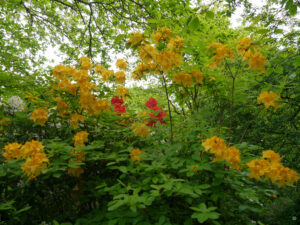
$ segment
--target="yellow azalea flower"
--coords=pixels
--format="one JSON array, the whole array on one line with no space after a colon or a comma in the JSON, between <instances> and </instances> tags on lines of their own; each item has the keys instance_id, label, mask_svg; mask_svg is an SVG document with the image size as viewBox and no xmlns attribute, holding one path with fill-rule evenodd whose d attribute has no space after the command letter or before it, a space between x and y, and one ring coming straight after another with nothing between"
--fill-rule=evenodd
<instances>
[{"instance_id":1,"label":"yellow azalea flower","mask_svg":"<svg viewBox=\"0 0 300 225\"><path fill-rule=\"evenodd\" d=\"M210 67L213 67L215 64L216 66L218 65L225 59L233 59L233 52L231 48L226 45L221 44L221 43L216 42L207 46L206 48L211 51L214 55L213 57L214 61L214 64L210 64Z\"/></svg>"},{"instance_id":2,"label":"yellow azalea flower","mask_svg":"<svg viewBox=\"0 0 300 225\"><path fill-rule=\"evenodd\" d=\"M132 33L130 39L128 40L128 44L129 43L131 47L133 47L140 44L144 39L143 36L144 35L139 32L135 32L137 33Z\"/></svg>"},{"instance_id":3,"label":"yellow azalea flower","mask_svg":"<svg viewBox=\"0 0 300 225\"><path fill-rule=\"evenodd\" d=\"M89 58L85 56L83 57L82 57L78 60L81 62L81 66L83 70L88 70L92 69L92 65Z\"/></svg>"},{"instance_id":4,"label":"yellow azalea flower","mask_svg":"<svg viewBox=\"0 0 300 225\"><path fill-rule=\"evenodd\" d=\"M148 44L144 45L139 48L139 56L140 58L143 62L148 64L149 63L155 58L158 53L157 49L156 49L152 46Z\"/></svg>"},{"instance_id":5,"label":"yellow azalea flower","mask_svg":"<svg viewBox=\"0 0 300 225\"><path fill-rule=\"evenodd\" d=\"M247 52L253 45L252 46L252 42L255 40L251 38L244 38L239 40L239 44L237 46L237 50L239 55L244 55L246 51Z\"/></svg>"},{"instance_id":6,"label":"yellow azalea flower","mask_svg":"<svg viewBox=\"0 0 300 225\"><path fill-rule=\"evenodd\" d=\"M88 132L84 131L81 131L77 133L76 134L73 139L74 141L74 145L84 146L84 142L87 142L88 140L88 134L89 136Z\"/></svg>"},{"instance_id":7,"label":"yellow azalea flower","mask_svg":"<svg viewBox=\"0 0 300 225\"><path fill-rule=\"evenodd\" d=\"M35 179L41 172L49 163L49 161L45 153L42 153L38 152L25 159L27 160L23 163L21 167L23 171L28 177L29 180Z\"/></svg>"},{"instance_id":8,"label":"yellow azalea flower","mask_svg":"<svg viewBox=\"0 0 300 225\"><path fill-rule=\"evenodd\" d=\"M168 49L172 51L177 53L181 53L182 52L181 49L182 49L184 45L183 40L183 38L179 36L174 37L176 38L171 38L167 46Z\"/></svg>"},{"instance_id":9,"label":"yellow azalea flower","mask_svg":"<svg viewBox=\"0 0 300 225\"><path fill-rule=\"evenodd\" d=\"M127 69L127 65L126 61L122 59L118 59L116 63L116 65L119 69L126 70Z\"/></svg>"},{"instance_id":10,"label":"yellow azalea flower","mask_svg":"<svg viewBox=\"0 0 300 225\"><path fill-rule=\"evenodd\" d=\"M38 141L32 140L31 142L27 142L21 147L20 152L20 158L24 158L28 157L37 153L39 153L43 152L44 147L42 143Z\"/></svg>"},{"instance_id":11,"label":"yellow azalea flower","mask_svg":"<svg viewBox=\"0 0 300 225\"><path fill-rule=\"evenodd\" d=\"M266 179L271 179L272 183L278 182L279 187L287 185L292 185L299 180L299 178L298 174L294 171L288 168L283 166L280 162L280 155L271 150L263 151L263 155L261 159L255 159L247 163L248 169L250 172L250 178L254 178L258 180L261 179L262 175Z\"/></svg>"},{"instance_id":12,"label":"yellow azalea flower","mask_svg":"<svg viewBox=\"0 0 300 225\"><path fill-rule=\"evenodd\" d=\"M218 161L222 161L224 160L229 163L231 164L231 169L234 169L239 170L240 168L240 154L239 150L232 146L231 147L227 147L225 141L216 136L213 136L213 137L206 139L202 141L202 145L205 149L205 151L209 152L215 156L214 162Z\"/></svg>"},{"instance_id":13,"label":"yellow azalea flower","mask_svg":"<svg viewBox=\"0 0 300 225\"><path fill-rule=\"evenodd\" d=\"M192 71L191 74L193 78L194 78L196 83L199 84L203 84L203 79L204 77L202 73L198 71Z\"/></svg>"},{"instance_id":14,"label":"yellow azalea flower","mask_svg":"<svg viewBox=\"0 0 300 225\"><path fill-rule=\"evenodd\" d=\"M161 28L155 33L153 39L154 37L154 39L157 44L162 41L168 41L166 40L170 39L171 35L172 35L172 31L168 28L167 27L163 27Z\"/></svg>"},{"instance_id":15,"label":"yellow azalea flower","mask_svg":"<svg viewBox=\"0 0 300 225\"><path fill-rule=\"evenodd\" d=\"M176 73L173 77L173 81L177 83L178 84L185 86L191 86L192 84L192 75L187 73L181 72Z\"/></svg>"},{"instance_id":16,"label":"yellow azalea flower","mask_svg":"<svg viewBox=\"0 0 300 225\"><path fill-rule=\"evenodd\" d=\"M83 122L85 121L85 117L76 113L72 115L71 118L71 124L75 130L76 129L78 128L78 122L81 121L79 122Z\"/></svg>"},{"instance_id":17,"label":"yellow azalea flower","mask_svg":"<svg viewBox=\"0 0 300 225\"><path fill-rule=\"evenodd\" d=\"M249 59L249 63L248 61L249 67L249 69L253 69L253 71L258 71L256 70L260 71L265 72L265 67L266 61L264 56L255 49L254 53L250 54Z\"/></svg>"},{"instance_id":18,"label":"yellow azalea flower","mask_svg":"<svg viewBox=\"0 0 300 225\"><path fill-rule=\"evenodd\" d=\"M56 98L55 99L56 103L57 101L57 106L56 106L59 112L59 115L62 117L64 117L66 113L67 115L69 112L68 108L69 106L62 98L58 97Z\"/></svg>"},{"instance_id":19,"label":"yellow azalea flower","mask_svg":"<svg viewBox=\"0 0 300 225\"><path fill-rule=\"evenodd\" d=\"M113 71L111 70L106 70L102 72L102 78L104 82L107 82L112 75L113 75Z\"/></svg>"},{"instance_id":20,"label":"yellow azalea flower","mask_svg":"<svg viewBox=\"0 0 300 225\"><path fill-rule=\"evenodd\" d=\"M141 157L138 155L146 153L142 151L138 148L134 148L131 152L130 154L131 160L135 161L136 162L140 162Z\"/></svg>"},{"instance_id":21,"label":"yellow azalea flower","mask_svg":"<svg viewBox=\"0 0 300 225\"><path fill-rule=\"evenodd\" d=\"M131 125L131 127L133 132L135 136L146 137L150 134L150 130L146 125L146 124L138 122L136 122Z\"/></svg>"},{"instance_id":22,"label":"yellow azalea flower","mask_svg":"<svg viewBox=\"0 0 300 225\"><path fill-rule=\"evenodd\" d=\"M119 71L115 73L115 79L116 77L115 82L118 83L125 83L126 77L125 73L123 71Z\"/></svg>"},{"instance_id":23,"label":"yellow azalea flower","mask_svg":"<svg viewBox=\"0 0 300 225\"><path fill-rule=\"evenodd\" d=\"M84 93L80 95L79 100L79 101L81 108L86 110L91 111L91 107L93 104L95 100L94 96L89 92L88 93Z\"/></svg>"},{"instance_id":24,"label":"yellow azalea flower","mask_svg":"<svg viewBox=\"0 0 300 225\"><path fill-rule=\"evenodd\" d=\"M239 170L240 168L240 151L233 146L232 146L228 148L227 148L225 152L225 160L229 163L231 164L231 168L234 169Z\"/></svg>"},{"instance_id":25,"label":"yellow azalea flower","mask_svg":"<svg viewBox=\"0 0 300 225\"><path fill-rule=\"evenodd\" d=\"M277 152L276 154L273 150L265 150L267 151L263 151L262 156L263 154L263 158L268 159L272 162L280 162L280 156Z\"/></svg>"},{"instance_id":26,"label":"yellow azalea flower","mask_svg":"<svg viewBox=\"0 0 300 225\"><path fill-rule=\"evenodd\" d=\"M99 74L103 73L105 71L105 67L101 65L96 65L95 68L95 72Z\"/></svg>"},{"instance_id":27,"label":"yellow azalea flower","mask_svg":"<svg viewBox=\"0 0 300 225\"><path fill-rule=\"evenodd\" d=\"M265 106L265 108L270 108L268 107L273 106L275 112L278 109L279 105L280 96L275 93L271 91L270 92L264 91L266 92L262 92L257 99L257 103L259 104L263 103Z\"/></svg>"},{"instance_id":28,"label":"yellow azalea flower","mask_svg":"<svg viewBox=\"0 0 300 225\"><path fill-rule=\"evenodd\" d=\"M62 79L58 85L58 89L62 90L67 91L72 94L75 95L76 91L76 85L71 83L72 82L68 79L63 79L63 81Z\"/></svg>"},{"instance_id":29,"label":"yellow azalea flower","mask_svg":"<svg viewBox=\"0 0 300 225\"><path fill-rule=\"evenodd\" d=\"M67 67L63 65L58 65L54 67L53 72L53 76L58 79L60 80L62 79L66 79L67 73Z\"/></svg>"},{"instance_id":30,"label":"yellow azalea flower","mask_svg":"<svg viewBox=\"0 0 300 225\"><path fill-rule=\"evenodd\" d=\"M181 55L169 50L168 51L162 50L164 51L160 51L160 53L155 56L154 62L156 66L155 67L157 73L163 72L167 74L170 70L177 68L182 61L182 57Z\"/></svg>"},{"instance_id":31,"label":"yellow azalea flower","mask_svg":"<svg viewBox=\"0 0 300 225\"><path fill-rule=\"evenodd\" d=\"M99 114L101 112L109 112L111 107L107 101L106 99L95 99L93 104L92 107L92 108L94 112L94 114Z\"/></svg>"},{"instance_id":32,"label":"yellow azalea flower","mask_svg":"<svg viewBox=\"0 0 300 225\"><path fill-rule=\"evenodd\" d=\"M89 75L87 70L80 70L76 72L75 72L72 77L75 81L77 81L78 84L80 84L86 81L89 81L90 77L89 79Z\"/></svg>"},{"instance_id":33,"label":"yellow azalea flower","mask_svg":"<svg viewBox=\"0 0 300 225\"><path fill-rule=\"evenodd\" d=\"M123 86L118 86L115 91L118 97L123 98L124 98L129 95L129 90Z\"/></svg>"},{"instance_id":34,"label":"yellow azalea flower","mask_svg":"<svg viewBox=\"0 0 300 225\"><path fill-rule=\"evenodd\" d=\"M74 74L78 71L76 69L70 66L67 66L66 69L67 74L72 77L74 76Z\"/></svg>"},{"instance_id":35,"label":"yellow azalea flower","mask_svg":"<svg viewBox=\"0 0 300 225\"><path fill-rule=\"evenodd\" d=\"M34 121L34 123L39 125L44 126L44 125L48 119L48 113L45 109L39 108L35 110L34 110L31 115L30 119Z\"/></svg>"},{"instance_id":36,"label":"yellow azalea flower","mask_svg":"<svg viewBox=\"0 0 300 225\"><path fill-rule=\"evenodd\" d=\"M68 173L73 176L76 177L80 177L82 173L83 175L84 171L79 165L77 168L68 168Z\"/></svg>"},{"instance_id":37,"label":"yellow azalea flower","mask_svg":"<svg viewBox=\"0 0 300 225\"><path fill-rule=\"evenodd\" d=\"M249 172L250 170L250 178L254 178L258 180L260 180L260 177L264 175L268 167L269 162L265 160L261 160L255 159L246 164L248 167Z\"/></svg>"},{"instance_id":38,"label":"yellow azalea flower","mask_svg":"<svg viewBox=\"0 0 300 225\"><path fill-rule=\"evenodd\" d=\"M143 76L144 78L144 74L147 70L148 69L146 64L142 63L138 64L138 65L132 74L132 78L135 80L140 80Z\"/></svg>"},{"instance_id":39,"label":"yellow azalea flower","mask_svg":"<svg viewBox=\"0 0 300 225\"><path fill-rule=\"evenodd\" d=\"M20 149L22 145L16 142L8 144L7 143L4 147L5 152L2 154L4 158L8 161L13 160L11 159L17 158L17 159L21 158L21 154Z\"/></svg>"}]
</instances>

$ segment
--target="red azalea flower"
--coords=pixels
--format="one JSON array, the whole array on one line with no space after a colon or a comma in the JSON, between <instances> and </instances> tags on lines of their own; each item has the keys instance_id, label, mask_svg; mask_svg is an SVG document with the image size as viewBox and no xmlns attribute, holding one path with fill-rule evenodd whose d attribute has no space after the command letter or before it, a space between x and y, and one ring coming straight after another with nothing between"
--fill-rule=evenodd
<instances>
[{"instance_id":1,"label":"red azalea flower","mask_svg":"<svg viewBox=\"0 0 300 225\"><path fill-rule=\"evenodd\" d=\"M118 103L114 104L115 110L114 108L114 112L126 113L126 106Z\"/></svg>"},{"instance_id":2,"label":"red azalea flower","mask_svg":"<svg viewBox=\"0 0 300 225\"><path fill-rule=\"evenodd\" d=\"M155 120L152 120L146 124L146 126L151 127L155 126L156 122Z\"/></svg>"},{"instance_id":3,"label":"red azalea flower","mask_svg":"<svg viewBox=\"0 0 300 225\"><path fill-rule=\"evenodd\" d=\"M164 117L167 115L165 112L159 112L157 116L158 120L161 124L166 124L166 123L163 118Z\"/></svg>"},{"instance_id":4,"label":"red azalea flower","mask_svg":"<svg viewBox=\"0 0 300 225\"><path fill-rule=\"evenodd\" d=\"M148 101L147 100L146 105L149 109L153 109L155 106L156 108L158 103L157 100L154 98L150 97Z\"/></svg>"},{"instance_id":5,"label":"red azalea flower","mask_svg":"<svg viewBox=\"0 0 300 225\"><path fill-rule=\"evenodd\" d=\"M157 111L162 110L162 108L158 106L154 106L152 109L152 110Z\"/></svg>"},{"instance_id":6,"label":"red azalea flower","mask_svg":"<svg viewBox=\"0 0 300 225\"><path fill-rule=\"evenodd\" d=\"M111 100L111 104L113 105L118 104L122 105L124 103L123 99L119 98L117 97L119 96L114 96Z\"/></svg>"}]
</instances>

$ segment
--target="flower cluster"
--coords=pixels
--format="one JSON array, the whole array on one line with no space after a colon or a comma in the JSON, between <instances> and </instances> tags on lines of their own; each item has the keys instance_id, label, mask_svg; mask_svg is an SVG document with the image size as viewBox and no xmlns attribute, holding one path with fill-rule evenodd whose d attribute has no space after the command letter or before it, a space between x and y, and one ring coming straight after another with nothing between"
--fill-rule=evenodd
<instances>
[{"instance_id":1,"label":"flower cluster","mask_svg":"<svg viewBox=\"0 0 300 225\"><path fill-rule=\"evenodd\" d=\"M139 56L142 62L139 64L132 74L132 79L138 80L144 77L145 73L149 72L153 72L159 74L164 73L166 74L173 69L178 67L182 60L182 56L181 55L183 46L183 39L177 35L175 38L172 38L172 31L165 27L161 27L153 36L155 46L151 45L149 41L143 38L140 33L133 34L131 39L127 42L131 43L131 47L137 47ZM132 41L134 36L135 38L136 41Z\"/></svg>"},{"instance_id":2,"label":"flower cluster","mask_svg":"<svg viewBox=\"0 0 300 225\"><path fill-rule=\"evenodd\" d=\"M106 99L99 99L94 96L93 91L96 90L96 85L90 81L89 70L93 69L92 68L92 64L88 57L81 57L79 61L80 61L81 65L81 71L69 66L59 65L55 67L53 71L53 75L58 83L54 85L55 89L61 91L57 93L61 96L54 98L57 102L57 107L60 116L64 117L71 114L71 124L76 130L78 121L84 122L84 118L76 113L77 109L71 107L62 97L63 91L70 94L75 96L76 104L71 105L80 105L81 110L85 110L91 115L96 115L102 112L110 112L110 106ZM96 66L95 69L96 72L101 72L105 71L105 68L101 66Z\"/></svg>"},{"instance_id":3,"label":"flower cluster","mask_svg":"<svg viewBox=\"0 0 300 225\"><path fill-rule=\"evenodd\" d=\"M249 61L248 60L249 69L252 69L254 71L258 71L265 72L265 67L266 61L264 56L259 52L255 48L254 52L248 51L245 55L244 57L248 59Z\"/></svg>"},{"instance_id":4,"label":"flower cluster","mask_svg":"<svg viewBox=\"0 0 300 225\"><path fill-rule=\"evenodd\" d=\"M160 42L164 42L170 39L171 35L172 35L172 31L166 27L163 27L161 28L155 33L153 38L158 45Z\"/></svg>"},{"instance_id":5,"label":"flower cluster","mask_svg":"<svg viewBox=\"0 0 300 225\"><path fill-rule=\"evenodd\" d=\"M92 69L92 65L89 58L85 56L83 57L81 57L80 60L81 66L83 70L90 70Z\"/></svg>"},{"instance_id":6,"label":"flower cluster","mask_svg":"<svg viewBox=\"0 0 300 225\"><path fill-rule=\"evenodd\" d=\"M265 65L266 61L264 56L258 51L258 47L253 44L254 40L250 38L244 38L239 41L239 42L237 46L237 54L241 56L243 60L248 60L249 69L251 69L254 71L260 71L265 72ZM214 54L213 59L214 61L209 63L209 67L212 69L221 64L224 59L228 59L233 60L234 56L234 51L233 53L232 48L227 45L222 44L217 42L211 44L206 47L209 50Z\"/></svg>"},{"instance_id":7,"label":"flower cluster","mask_svg":"<svg viewBox=\"0 0 300 225\"><path fill-rule=\"evenodd\" d=\"M119 69L124 70L128 69L127 68L127 64L126 61L122 59L118 59L116 63L116 65Z\"/></svg>"},{"instance_id":8,"label":"flower cluster","mask_svg":"<svg viewBox=\"0 0 300 225\"><path fill-rule=\"evenodd\" d=\"M106 70L104 66L100 65L96 65L98 66L95 66L95 71L96 73L101 75L104 82L108 82L109 80L113 80L113 78L116 83L125 83L126 79L126 75L124 71L121 71L115 72L112 70ZM127 65L126 61L122 59L118 59L116 63L116 67L122 70L126 70L127 69Z\"/></svg>"},{"instance_id":9,"label":"flower cluster","mask_svg":"<svg viewBox=\"0 0 300 225\"><path fill-rule=\"evenodd\" d=\"M152 110L152 111L153 112L148 115L152 118L146 125L150 127L156 126L155 125L158 121L162 124L164 124L166 123L163 118L167 115L162 109L162 108L158 106L158 103L156 99L151 97L146 103L146 107Z\"/></svg>"},{"instance_id":10,"label":"flower cluster","mask_svg":"<svg viewBox=\"0 0 300 225\"><path fill-rule=\"evenodd\" d=\"M13 159L26 159L26 160L21 166L21 167L23 171L27 176L29 180L34 179L38 176L41 172L49 163L49 161L46 155L43 151L44 147L41 142L33 140L30 142L26 142L23 146L17 142L8 144L4 147L5 151L3 154L7 161L9 161Z\"/></svg>"},{"instance_id":11,"label":"flower cluster","mask_svg":"<svg viewBox=\"0 0 300 225\"><path fill-rule=\"evenodd\" d=\"M76 113L72 115L71 118L71 124L75 130L76 129L79 127L78 124L79 121L83 123L85 121L85 117Z\"/></svg>"},{"instance_id":12,"label":"flower cluster","mask_svg":"<svg viewBox=\"0 0 300 225\"><path fill-rule=\"evenodd\" d=\"M265 72L265 62L266 64L265 58L257 49L259 48L253 44L254 40L255 39L249 38L244 38L240 40L238 45L237 48L238 54L242 56L243 58L243 60L248 60L249 69L253 69L253 71L260 71Z\"/></svg>"},{"instance_id":13,"label":"flower cluster","mask_svg":"<svg viewBox=\"0 0 300 225\"><path fill-rule=\"evenodd\" d=\"M273 106L275 112L278 109L279 105L280 96L279 96L275 93L271 91L267 92L267 91L263 92L262 92L257 99L257 103L259 104L263 103L265 106L265 108L270 108L268 107Z\"/></svg>"},{"instance_id":14,"label":"flower cluster","mask_svg":"<svg viewBox=\"0 0 300 225\"><path fill-rule=\"evenodd\" d=\"M240 39L238 44L237 47L238 54L244 56L246 52L247 52L251 49L250 48L254 46L253 44L254 40L255 39L249 38L242 38L244 39Z\"/></svg>"},{"instance_id":15,"label":"flower cluster","mask_svg":"<svg viewBox=\"0 0 300 225\"><path fill-rule=\"evenodd\" d=\"M150 134L150 130L145 123L136 122L131 125L131 127L133 132L135 136L146 137Z\"/></svg>"},{"instance_id":16,"label":"flower cluster","mask_svg":"<svg viewBox=\"0 0 300 225\"><path fill-rule=\"evenodd\" d=\"M193 71L190 73L180 72L176 73L173 77L173 81L178 84L187 87L185 86L190 86L194 83L193 82L196 84L203 84L203 78L204 78L202 73L198 71Z\"/></svg>"},{"instance_id":17,"label":"flower cluster","mask_svg":"<svg viewBox=\"0 0 300 225\"><path fill-rule=\"evenodd\" d=\"M74 141L74 145L77 146L84 146L84 143L88 141L88 136L89 134L85 131L81 131L77 133L76 134L73 139ZM76 163L82 163L85 159L85 155L83 151L75 147L72 152L72 156L76 159L71 159L70 161L76 160ZM80 176L84 171L79 164L76 168L72 167L69 167L68 170L69 174L76 177L80 177Z\"/></svg>"},{"instance_id":18,"label":"flower cluster","mask_svg":"<svg viewBox=\"0 0 300 225\"><path fill-rule=\"evenodd\" d=\"M143 36L144 35L139 32L135 32L137 33L132 33L130 39L129 38L128 42L132 48L133 47L134 47L138 45L143 41L145 40Z\"/></svg>"},{"instance_id":19,"label":"flower cluster","mask_svg":"<svg viewBox=\"0 0 300 225\"><path fill-rule=\"evenodd\" d=\"M106 70L104 66L100 65L96 65L98 66L95 66L95 71L97 74L101 74L102 78L102 79L104 82L108 82L108 81L113 75L113 71L111 70Z\"/></svg>"},{"instance_id":20,"label":"flower cluster","mask_svg":"<svg viewBox=\"0 0 300 225\"><path fill-rule=\"evenodd\" d=\"M224 140L219 138L219 137L214 136L210 138L203 140L202 145L205 149L205 151L212 153L215 157L214 161L221 161L225 160L227 162L231 164L231 168L234 169L239 170L240 168L240 154L239 150L232 146L231 147L227 147L225 142Z\"/></svg>"},{"instance_id":21,"label":"flower cluster","mask_svg":"<svg viewBox=\"0 0 300 225\"><path fill-rule=\"evenodd\" d=\"M212 68L212 69L221 64L224 59L230 59L232 60L234 56L233 53L232 48L226 45L216 42L207 46L206 48L212 52L214 54L213 59L214 61L210 63L209 62L209 67Z\"/></svg>"},{"instance_id":22,"label":"flower cluster","mask_svg":"<svg viewBox=\"0 0 300 225\"><path fill-rule=\"evenodd\" d=\"M114 96L111 100L111 105L113 105L115 109L114 108L114 112L118 112L118 114L116 115L120 116L122 112L123 113L126 113L126 105L125 107L123 99L119 98L116 96Z\"/></svg>"},{"instance_id":23,"label":"flower cluster","mask_svg":"<svg viewBox=\"0 0 300 225\"><path fill-rule=\"evenodd\" d=\"M126 75L123 71L119 71L115 73L115 82L118 83L125 83L126 79Z\"/></svg>"},{"instance_id":24,"label":"flower cluster","mask_svg":"<svg viewBox=\"0 0 300 225\"><path fill-rule=\"evenodd\" d=\"M8 99L7 104L10 106L13 113L16 112L24 111L25 107L25 105L22 99L18 96L13 96Z\"/></svg>"},{"instance_id":25,"label":"flower cluster","mask_svg":"<svg viewBox=\"0 0 300 225\"><path fill-rule=\"evenodd\" d=\"M84 146L84 142L87 142L88 140L88 133L85 131L81 131L77 133L76 134L73 139L74 141L74 145L83 146Z\"/></svg>"},{"instance_id":26,"label":"flower cluster","mask_svg":"<svg viewBox=\"0 0 300 225\"><path fill-rule=\"evenodd\" d=\"M129 95L129 91L128 88L127 88L123 86L118 86L115 91L115 93L116 93L118 97L122 98L122 99L127 97Z\"/></svg>"},{"instance_id":27,"label":"flower cluster","mask_svg":"<svg viewBox=\"0 0 300 225\"><path fill-rule=\"evenodd\" d=\"M34 121L34 123L39 125L44 126L44 125L48 119L48 114L47 110L46 110L42 108L37 108L39 109L35 109L32 113L30 119Z\"/></svg>"},{"instance_id":28,"label":"flower cluster","mask_svg":"<svg viewBox=\"0 0 300 225\"><path fill-rule=\"evenodd\" d=\"M280 155L271 150L265 150L267 151L263 151L263 154L261 159L255 159L247 163L248 169L250 172L250 178L254 178L258 180L260 180L263 175L266 180L269 179L274 183L279 182L278 185L280 187L286 185L292 185L299 180L299 178L298 174L294 171L288 168L283 166L280 161Z\"/></svg>"},{"instance_id":29,"label":"flower cluster","mask_svg":"<svg viewBox=\"0 0 300 225\"><path fill-rule=\"evenodd\" d=\"M142 154L146 153L142 151L138 148L134 148L134 150L133 148L130 154L131 160L135 161L136 162L140 162L141 158L139 155Z\"/></svg>"}]
</instances>

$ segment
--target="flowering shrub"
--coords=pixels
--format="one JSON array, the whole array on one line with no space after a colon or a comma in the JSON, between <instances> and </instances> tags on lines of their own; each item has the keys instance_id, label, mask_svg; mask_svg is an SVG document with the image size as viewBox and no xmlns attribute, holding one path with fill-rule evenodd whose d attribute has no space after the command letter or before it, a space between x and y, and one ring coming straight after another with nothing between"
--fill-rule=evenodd
<instances>
[{"instance_id":1,"label":"flowering shrub","mask_svg":"<svg viewBox=\"0 0 300 225\"><path fill-rule=\"evenodd\" d=\"M221 224L228 221L232 224L247 224L253 214L259 216L266 201L270 200L278 191L276 184L281 188L293 187L299 179L297 172L285 166L280 155L271 150L263 151L260 159L248 149L246 142L234 143L232 139L234 116L234 81L241 74L229 75L233 81L231 101L220 101L220 108L230 106L230 124L225 132L209 127L204 119L197 114L201 108L200 93L215 95L219 83L223 81L207 74L204 69L195 69L184 64L187 60L184 55L184 38L174 35L168 27L161 27L151 37L138 32L131 35L128 44L138 54L140 62L131 74L134 80L146 79L150 76L154 76L161 82L167 104L163 103L162 99L146 96L141 104L143 108L138 112L130 103L130 91L126 86L128 64L122 59L117 59L116 66L120 71L115 72L101 65L93 65L89 57L80 57L78 66L57 65L53 70L52 78L39 98L29 93L26 97L26 107L14 117L8 113L0 119L1 132L5 134L1 158L3 165L0 171L0 176L7 178L5 182L0 183L1 187L7 186L0 194L7 199L12 199L17 208L29 210L20 224L37 224L43 221L56 224L53 219L63 222L68 220L77 224ZM245 67L252 73L264 73L266 60L252 38L244 38L239 41L236 48L216 42L208 45L207 49L213 55L206 71L216 70L223 66L227 76L236 63ZM257 99L258 104L263 103L266 108L273 106L275 110L279 107L280 96L271 91L262 93Z\"/></svg>"}]
</instances>

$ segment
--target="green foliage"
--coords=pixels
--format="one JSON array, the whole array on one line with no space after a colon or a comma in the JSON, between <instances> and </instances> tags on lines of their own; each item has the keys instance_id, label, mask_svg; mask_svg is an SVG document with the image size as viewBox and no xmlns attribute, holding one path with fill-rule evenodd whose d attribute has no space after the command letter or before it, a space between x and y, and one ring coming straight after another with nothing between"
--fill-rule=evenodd
<instances>
[{"instance_id":1,"label":"green foliage","mask_svg":"<svg viewBox=\"0 0 300 225\"><path fill-rule=\"evenodd\" d=\"M92 225L101 224L106 225L153 224L158 225L229 224L250 224L253 220L260 224L296 224L299 219L299 186L278 188L269 181L249 179L249 172L245 166L239 171L229 169L231 165L224 161L214 162L213 156L203 149L202 140L216 135L223 138L240 150L242 164L261 156L262 150L271 149L281 154L283 164L299 172L299 143L300 82L299 31L295 29L286 30L282 26L298 27L293 17L297 12L298 3L291 0L280 2L284 7L275 10L271 1L260 11L256 11L248 1L226 1L225 5L191 5L189 1L82 1L44 1L2 1L0 7L0 101L6 104L0 105L0 119L10 118L8 125L0 125L0 224L17 224ZM131 30L143 30L149 37L162 25L171 28L174 34L184 37L183 62L178 70L165 76L166 83L158 75L147 74L148 87L134 86L125 102L127 113L119 116L115 113L104 113L94 116L85 113L86 119L76 130L71 127L69 119L61 116L51 93L53 83L51 75L52 69L45 67L44 58L37 55L51 44L56 45L66 55L65 62L72 65L79 55L84 54L106 66L110 59L110 50L123 51ZM255 39L254 46L261 46L260 50L267 60L265 74L250 69L240 56L213 69L207 66L213 56L205 47L213 42L225 43L235 51L239 39L250 36ZM20 168L26 159L6 161L3 155L5 145L13 142L24 143L33 139L41 141L50 163L35 180L29 180ZM157 123L147 138L134 136L131 123L141 120L137 115L144 111L148 120L151 112L144 104L151 97L155 98L163 111L168 113L168 102L173 118L165 117L166 124ZM173 75L180 70L190 72L196 70L204 74L203 83L185 87L173 82ZM280 107L275 112L256 103L260 92L272 90L281 95ZM239 3L245 4L245 17L249 22L246 27L231 28L228 15L232 14ZM74 134L85 129L89 134L86 146L76 146L84 155L86 160L78 161L72 153L74 148ZM36 125L29 117L35 108L48 106L49 117L45 126ZM114 96L113 87L105 86L95 73L90 80L97 84L97 97L110 99ZM22 98L26 107L24 111L13 111L7 100L16 94ZM56 91L75 108L80 106L69 92ZM141 148L140 162L133 160L130 155L133 148ZM82 168L85 172L79 177L71 176L69 168ZM170 121L173 122L173 143L170 142ZM37 97L37 102L29 101L28 92ZM231 73L237 74L233 88ZM279 17L282 12L286 20ZM168 89L169 99L165 97Z\"/></svg>"}]
</instances>

